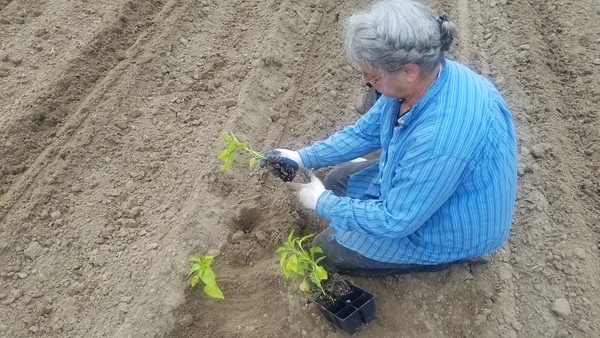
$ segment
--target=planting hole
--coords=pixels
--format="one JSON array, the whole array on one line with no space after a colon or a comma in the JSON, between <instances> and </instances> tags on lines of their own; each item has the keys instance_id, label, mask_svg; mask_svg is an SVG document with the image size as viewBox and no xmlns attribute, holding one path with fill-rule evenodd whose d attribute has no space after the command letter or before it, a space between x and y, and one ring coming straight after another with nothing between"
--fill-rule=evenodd
<instances>
[{"instance_id":1,"label":"planting hole","mask_svg":"<svg viewBox=\"0 0 600 338\"><path fill-rule=\"evenodd\" d=\"M249 232L257 226L260 222L260 215L259 211L254 208L243 208L239 213L233 220L232 225L233 229L238 231L240 230L246 233Z\"/></svg>"}]
</instances>

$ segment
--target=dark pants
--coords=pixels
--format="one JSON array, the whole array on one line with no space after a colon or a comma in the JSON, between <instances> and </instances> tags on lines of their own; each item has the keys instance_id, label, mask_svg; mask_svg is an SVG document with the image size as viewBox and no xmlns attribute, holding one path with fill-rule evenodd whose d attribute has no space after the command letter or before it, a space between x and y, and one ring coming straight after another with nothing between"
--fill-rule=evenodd
<instances>
[{"instance_id":1,"label":"dark pants","mask_svg":"<svg viewBox=\"0 0 600 338\"><path fill-rule=\"evenodd\" d=\"M333 228L328 228L317 235L313 241L313 245L321 247L326 258L321 261L324 267L330 271L335 271L342 274L357 276L393 275L417 272L432 272L441 271L449 268L454 263L448 263L437 265L400 264L380 262L368 258L341 245L330 238L334 232ZM338 196L345 196L350 176L378 162L378 160L372 160L364 162L350 163L334 168L326 177L324 181L325 188L331 191Z\"/></svg>"}]
</instances>

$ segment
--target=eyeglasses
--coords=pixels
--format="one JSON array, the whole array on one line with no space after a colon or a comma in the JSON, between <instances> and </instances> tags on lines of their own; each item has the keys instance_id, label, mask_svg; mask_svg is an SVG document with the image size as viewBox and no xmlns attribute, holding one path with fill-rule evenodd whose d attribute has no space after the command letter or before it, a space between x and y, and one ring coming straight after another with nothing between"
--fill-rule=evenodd
<instances>
[{"instance_id":1,"label":"eyeglasses","mask_svg":"<svg viewBox=\"0 0 600 338\"><path fill-rule=\"evenodd\" d=\"M364 72L362 72L362 78L365 83L366 86L370 88L374 87L372 86L374 85L381 80L384 76L380 76L376 77L370 75Z\"/></svg>"}]
</instances>

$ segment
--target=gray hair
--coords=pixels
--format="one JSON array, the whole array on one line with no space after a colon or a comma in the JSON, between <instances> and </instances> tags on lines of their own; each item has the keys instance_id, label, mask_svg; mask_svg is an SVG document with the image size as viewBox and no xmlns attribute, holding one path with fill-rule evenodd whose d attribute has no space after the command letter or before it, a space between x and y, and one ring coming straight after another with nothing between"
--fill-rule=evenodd
<instances>
[{"instance_id":1,"label":"gray hair","mask_svg":"<svg viewBox=\"0 0 600 338\"><path fill-rule=\"evenodd\" d=\"M370 66L388 73L399 70L408 63L415 63L425 72L432 71L444 58L444 52L448 50L454 37L455 31L455 25L448 21L446 14L437 18L429 8L414 0L383 0L375 3L368 10L354 14L347 20L345 30L345 49L350 62L358 64L365 63Z\"/></svg>"}]
</instances>

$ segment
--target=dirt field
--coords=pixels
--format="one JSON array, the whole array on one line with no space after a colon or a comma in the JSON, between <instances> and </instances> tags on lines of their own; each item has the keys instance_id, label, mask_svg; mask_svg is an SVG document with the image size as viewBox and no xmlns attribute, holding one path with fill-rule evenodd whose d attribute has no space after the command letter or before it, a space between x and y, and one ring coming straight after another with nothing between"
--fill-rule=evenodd
<instances>
[{"instance_id":1,"label":"dirt field","mask_svg":"<svg viewBox=\"0 0 600 338\"><path fill-rule=\"evenodd\" d=\"M319 0L128 0L0 0L0 337L343 337L347 336L324 320L307 298L282 278L274 251L291 229L315 233L323 223L313 214L302 210L289 195L282 182L256 168L249 170L242 163L229 172L220 172L216 156L223 145L222 135L231 130L260 150L283 146L296 149L323 138L357 119L372 95L359 86L359 74L348 65L341 50L340 31L344 18L368 2ZM354 282L375 293L378 318L355 337L600 337L600 3L596 0L559 1L537 0L431 0L426 3L449 16L457 24L458 36L449 55L491 79L505 96L515 119L519 137L519 185L513 229L508 243L485 266L458 265L446 272L381 278L353 278ZM211 300L198 290L191 291L185 278L191 254L216 254L214 266L226 300Z\"/></svg>"}]
</instances>

